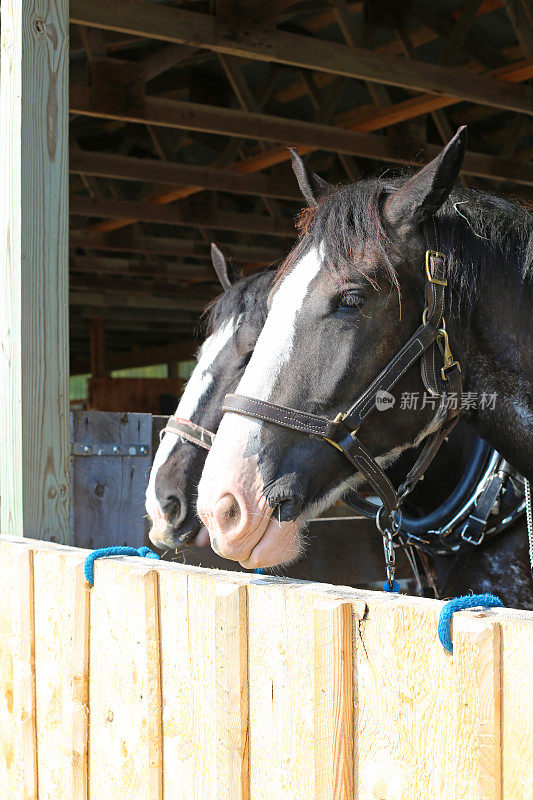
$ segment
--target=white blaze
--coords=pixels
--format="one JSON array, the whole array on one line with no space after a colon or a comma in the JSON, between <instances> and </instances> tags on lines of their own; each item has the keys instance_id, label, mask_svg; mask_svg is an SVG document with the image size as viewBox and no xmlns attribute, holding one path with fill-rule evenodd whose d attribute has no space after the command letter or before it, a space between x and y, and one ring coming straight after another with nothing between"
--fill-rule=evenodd
<instances>
[{"instance_id":1,"label":"white blaze","mask_svg":"<svg viewBox=\"0 0 533 800\"><path fill-rule=\"evenodd\" d=\"M289 359L292 352L296 320L297 315L307 294L309 285L320 269L322 260L317 249L313 248L300 259L292 270L282 281L277 291L274 295L272 305L250 361L236 390L237 393L246 394L261 400L268 400L275 381L284 365Z\"/></svg>"},{"instance_id":2,"label":"white blaze","mask_svg":"<svg viewBox=\"0 0 533 800\"><path fill-rule=\"evenodd\" d=\"M214 362L224 347L229 341L239 326L241 318L232 316L217 330L206 339L199 351L197 364L186 386L175 413L176 416L185 419L190 419L213 383L211 368ZM146 509L151 519L155 520L162 517L162 512L156 497L155 488L156 475L161 466L165 463L174 447L179 436L172 432L166 432L161 441L154 459L146 492Z\"/></svg>"},{"instance_id":3,"label":"white blaze","mask_svg":"<svg viewBox=\"0 0 533 800\"><path fill-rule=\"evenodd\" d=\"M321 255L315 247L305 254L282 281L274 296L265 324L256 344L253 354L235 393L247 395L260 400L276 400L271 395L276 380L282 368L288 361L292 352L297 316L307 295L311 281L316 277L322 264ZM231 452L236 458L238 453L242 456L250 437L258 434L261 428L262 422L242 415L227 413L223 418L212 449L207 459L202 478L202 483L211 482L211 476L215 476Z\"/></svg>"}]
</instances>

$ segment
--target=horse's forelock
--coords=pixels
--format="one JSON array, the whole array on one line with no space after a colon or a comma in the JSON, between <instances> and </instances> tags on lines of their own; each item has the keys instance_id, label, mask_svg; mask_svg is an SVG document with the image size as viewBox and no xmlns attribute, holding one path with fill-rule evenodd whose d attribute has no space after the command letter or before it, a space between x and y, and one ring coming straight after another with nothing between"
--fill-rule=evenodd
<instances>
[{"instance_id":1,"label":"horse's forelock","mask_svg":"<svg viewBox=\"0 0 533 800\"><path fill-rule=\"evenodd\" d=\"M298 241L279 268L275 282L275 289L310 247L316 247L323 255L323 266L336 282L341 282L353 275L354 269L375 287L377 286L377 273L383 270L393 286L399 291L399 280L392 261L397 247L389 238L381 213L382 199L389 185L378 179L374 179L339 188L324 195L316 205L304 209L299 215L296 223L300 233ZM360 258L362 253L371 254L371 257Z\"/></svg>"}]
</instances>

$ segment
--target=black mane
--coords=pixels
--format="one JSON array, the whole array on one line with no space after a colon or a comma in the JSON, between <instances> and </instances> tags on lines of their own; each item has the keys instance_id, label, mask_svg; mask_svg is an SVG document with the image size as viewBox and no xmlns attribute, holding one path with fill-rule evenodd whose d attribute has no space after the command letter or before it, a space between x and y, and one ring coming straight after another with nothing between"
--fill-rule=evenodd
<instances>
[{"instance_id":1,"label":"black mane","mask_svg":"<svg viewBox=\"0 0 533 800\"><path fill-rule=\"evenodd\" d=\"M253 314L259 330L261 329L266 319L268 294L276 274L276 267L269 267L257 273L240 279L233 286L213 300L204 313L206 321L205 326L207 335L213 333L221 324L232 316L238 317L240 315L249 316Z\"/></svg>"}]
</instances>

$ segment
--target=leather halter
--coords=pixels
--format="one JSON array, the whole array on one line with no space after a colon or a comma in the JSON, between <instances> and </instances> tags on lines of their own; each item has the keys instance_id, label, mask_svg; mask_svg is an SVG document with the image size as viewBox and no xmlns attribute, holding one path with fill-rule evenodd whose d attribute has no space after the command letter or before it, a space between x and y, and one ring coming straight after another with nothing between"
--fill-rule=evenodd
<instances>
[{"instance_id":1,"label":"leather halter","mask_svg":"<svg viewBox=\"0 0 533 800\"><path fill-rule=\"evenodd\" d=\"M453 359L444 320L445 290L447 283L446 256L436 250L427 249L425 261L426 285L426 307L421 325L381 372L345 413L341 412L332 420L325 417L236 394L226 394L222 408L224 412L238 413L311 435L319 436L341 452L362 474L380 498L383 504L376 518L376 523L381 531L385 529L395 532L401 527L394 513L401 516L399 505L420 479L436 454L440 446L458 421L461 401L462 381L460 363ZM439 428L428 436L420 455L397 492L385 473L359 440L357 433L362 423L375 407L375 400L377 391L390 391L418 358L421 363L421 375L425 386L432 395L440 397L443 420ZM439 348L442 353L443 365L437 377L436 356Z\"/></svg>"},{"instance_id":2,"label":"leather halter","mask_svg":"<svg viewBox=\"0 0 533 800\"><path fill-rule=\"evenodd\" d=\"M215 434L185 418L180 418L173 415L168 419L166 426L160 431L160 440L166 432L174 434L206 450L210 450L214 442Z\"/></svg>"}]
</instances>

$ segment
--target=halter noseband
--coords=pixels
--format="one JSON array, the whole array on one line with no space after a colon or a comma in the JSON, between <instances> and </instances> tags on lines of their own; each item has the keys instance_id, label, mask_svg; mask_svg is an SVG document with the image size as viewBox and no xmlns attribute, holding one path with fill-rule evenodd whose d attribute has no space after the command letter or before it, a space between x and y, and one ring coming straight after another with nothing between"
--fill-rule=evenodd
<instances>
[{"instance_id":1,"label":"halter noseband","mask_svg":"<svg viewBox=\"0 0 533 800\"><path fill-rule=\"evenodd\" d=\"M333 420L306 412L236 394L227 394L222 407L224 412L234 412L311 435L319 436L341 452L362 474L380 498L383 504L376 518L376 523L381 532L396 533L400 526L398 520L400 503L410 493L433 459L442 443L458 421L461 399L462 384L460 364L452 356L444 319L445 291L447 284L446 256L436 250L427 249L425 260L426 286L426 304L422 324L382 371L346 412L339 413ZM446 412L439 428L428 436L420 455L397 492L385 473L359 440L357 433L362 423L375 407L376 392L391 390L417 359L421 361L421 375L425 386L430 393L441 398L440 408ZM443 365L437 377L436 353L442 352Z\"/></svg>"},{"instance_id":2,"label":"halter noseband","mask_svg":"<svg viewBox=\"0 0 533 800\"><path fill-rule=\"evenodd\" d=\"M160 440L167 431L207 450L210 450L214 442L215 434L185 418L180 418L173 415L168 420L166 426L160 431Z\"/></svg>"}]
</instances>

